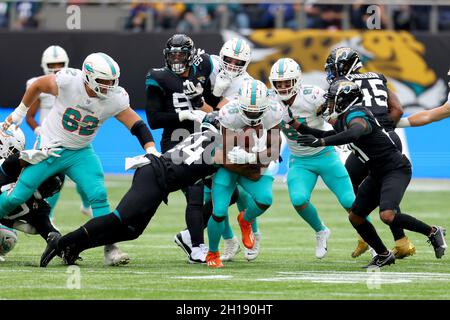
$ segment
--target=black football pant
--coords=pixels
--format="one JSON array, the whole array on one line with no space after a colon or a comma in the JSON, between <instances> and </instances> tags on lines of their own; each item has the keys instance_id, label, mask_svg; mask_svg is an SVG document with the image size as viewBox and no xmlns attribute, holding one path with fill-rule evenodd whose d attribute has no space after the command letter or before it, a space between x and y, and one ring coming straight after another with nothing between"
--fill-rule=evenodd
<instances>
[{"instance_id":1,"label":"black football pant","mask_svg":"<svg viewBox=\"0 0 450 320\"><path fill-rule=\"evenodd\" d=\"M369 170L366 164L364 163L352 152L349 156L346 161L345 166L349 174L351 180L355 195L357 195L359 186L369 174ZM389 131L388 133L392 140L400 151L402 151L402 145L400 137L396 133L395 131ZM390 226L391 231L395 240L399 240L405 236L403 229L392 226ZM401 212L400 207L396 208L396 212Z\"/></svg>"}]
</instances>

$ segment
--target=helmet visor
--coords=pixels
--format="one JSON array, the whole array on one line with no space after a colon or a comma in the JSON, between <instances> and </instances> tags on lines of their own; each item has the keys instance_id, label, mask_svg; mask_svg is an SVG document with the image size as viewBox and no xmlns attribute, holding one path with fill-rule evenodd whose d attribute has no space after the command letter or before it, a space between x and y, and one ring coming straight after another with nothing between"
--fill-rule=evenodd
<instances>
[{"instance_id":1,"label":"helmet visor","mask_svg":"<svg viewBox=\"0 0 450 320\"><path fill-rule=\"evenodd\" d=\"M189 57L190 53L185 49L179 48L173 48L169 49L166 49L165 52L166 57L166 61L170 69L177 74L182 73L186 70L189 61Z\"/></svg>"}]
</instances>

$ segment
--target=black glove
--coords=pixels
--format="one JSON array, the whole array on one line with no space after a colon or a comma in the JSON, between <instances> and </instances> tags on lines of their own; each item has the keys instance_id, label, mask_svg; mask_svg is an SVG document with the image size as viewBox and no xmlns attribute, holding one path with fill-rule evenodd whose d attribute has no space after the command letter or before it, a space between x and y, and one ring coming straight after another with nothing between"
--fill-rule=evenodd
<instances>
[{"instance_id":1,"label":"black glove","mask_svg":"<svg viewBox=\"0 0 450 320\"><path fill-rule=\"evenodd\" d=\"M322 141L323 143L323 139L319 139L309 134L305 134L307 135L299 135L297 142L302 146L314 147L318 147L323 146Z\"/></svg>"}]
</instances>

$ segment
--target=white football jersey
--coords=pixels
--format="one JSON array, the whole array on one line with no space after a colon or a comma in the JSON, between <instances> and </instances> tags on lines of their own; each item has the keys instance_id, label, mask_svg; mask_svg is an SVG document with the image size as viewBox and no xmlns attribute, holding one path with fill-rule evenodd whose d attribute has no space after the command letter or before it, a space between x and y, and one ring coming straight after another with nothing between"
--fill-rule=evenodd
<instances>
[{"instance_id":1,"label":"white football jersey","mask_svg":"<svg viewBox=\"0 0 450 320\"><path fill-rule=\"evenodd\" d=\"M325 103L324 90L316 86L307 85L303 85L299 90L292 105L290 107L294 118L301 123L304 123L312 128L328 131L328 130L332 130L332 126L324 120L322 116L317 116L318 108ZM324 149L324 147L317 147L319 148L300 146L297 142L297 137L301 134L288 124L289 119L287 106L284 106L284 110L282 126L282 130L286 137L291 154L299 156L307 156L316 154Z\"/></svg>"},{"instance_id":2,"label":"white football jersey","mask_svg":"<svg viewBox=\"0 0 450 320\"><path fill-rule=\"evenodd\" d=\"M221 108L219 112L219 121L222 126L228 129L235 131L242 129L248 126L244 121L240 113L239 108L240 108L239 103L237 100L230 101ZM279 124L282 120L284 109L282 105L274 100L270 100L269 107L261 121L263 128L268 130L274 127Z\"/></svg>"},{"instance_id":3,"label":"white football jersey","mask_svg":"<svg viewBox=\"0 0 450 320\"><path fill-rule=\"evenodd\" d=\"M253 78L245 71L243 74L237 77L233 78L231 84L224 92L222 96L228 100L231 100L236 98L238 94L239 90L242 86L243 82L246 80L252 80ZM213 63L213 70L210 77L211 82L211 86L213 89L216 81L216 78L219 73L221 68L220 63L220 57L216 55L210 55Z\"/></svg>"},{"instance_id":4,"label":"white football jersey","mask_svg":"<svg viewBox=\"0 0 450 320\"><path fill-rule=\"evenodd\" d=\"M59 143L65 148L74 150L83 148L89 145L97 134L99 128L106 120L119 114L130 106L129 97L127 92L122 87L118 87L107 99L102 99L89 97L85 89L83 76L81 70L70 68L66 68L56 74L56 81L58 88L58 95L50 112L42 124L40 146L43 147L50 144Z\"/></svg>"},{"instance_id":5,"label":"white football jersey","mask_svg":"<svg viewBox=\"0 0 450 320\"><path fill-rule=\"evenodd\" d=\"M45 93L41 93L39 97L40 103L39 119L39 123L42 124L45 118L49 113L54 104L56 97L50 94ZM34 81L35 81L40 77L35 77L30 79L29 79L26 84L27 89Z\"/></svg>"}]
</instances>

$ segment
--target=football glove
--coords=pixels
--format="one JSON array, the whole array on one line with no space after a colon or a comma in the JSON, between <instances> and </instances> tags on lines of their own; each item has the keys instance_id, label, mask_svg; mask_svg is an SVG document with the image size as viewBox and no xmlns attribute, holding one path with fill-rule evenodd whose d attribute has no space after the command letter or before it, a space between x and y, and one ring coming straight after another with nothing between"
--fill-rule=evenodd
<instances>
[{"instance_id":1,"label":"football glove","mask_svg":"<svg viewBox=\"0 0 450 320\"><path fill-rule=\"evenodd\" d=\"M215 82L213 92L214 96L219 97L221 97L226 89L231 85L232 80L230 76L222 70L221 70L217 76Z\"/></svg>"},{"instance_id":2,"label":"football glove","mask_svg":"<svg viewBox=\"0 0 450 320\"><path fill-rule=\"evenodd\" d=\"M54 157L58 158L62 156L57 153L57 152L63 150L60 148L44 148L42 149L24 150L20 152L19 160L20 159L21 159L31 164L36 164L41 162L49 158L50 157Z\"/></svg>"},{"instance_id":3,"label":"football glove","mask_svg":"<svg viewBox=\"0 0 450 320\"><path fill-rule=\"evenodd\" d=\"M161 153L157 151L157 149L153 146L151 146L145 149L146 153L147 154L151 154L157 156L155 157L160 157L161 155Z\"/></svg>"},{"instance_id":4,"label":"football glove","mask_svg":"<svg viewBox=\"0 0 450 320\"><path fill-rule=\"evenodd\" d=\"M232 150L227 153L227 156L230 162L234 164L247 164L247 163L251 164L255 164L257 159L257 157L255 153L250 153L239 147L234 147Z\"/></svg>"},{"instance_id":5,"label":"football glove","mask_svg":"<svg viewBox=\"0 0 450 320\"><path fill-rule=\"evenodd\" d=\"M189 80L185 80L183 83L183 92L191 103L192 107L195 109L201 108L203 105L203 96L202 98L203 91L203 87L202 87L200 82L196 84L195 86L193 82Z\"/></svg>"},{"instance_id":6,"label":"football glove","mask_svg":"<svg viewBox=\"0 0 450 320\"><path fill-rule=\"evenodd\" d=\"M255 144L252 148L252 152L255 153L262 152L266 150L267 148L267 130L264 130L263 128L263 133L260 139L258 137L255 131L252 134Z\"/></svg>"},{"instance_id":7,"label":"football glove","mask_svg":"<svg viewBox=\"0 0 450 320\"><path fill-rule=\"evenodd\" d=\"M301 146L318 147L323 146L322 141L324 139L321 139L317 138L312 135L308 134L304 135L299 135L297 141Z\"/></svg>"}]
</instances>

